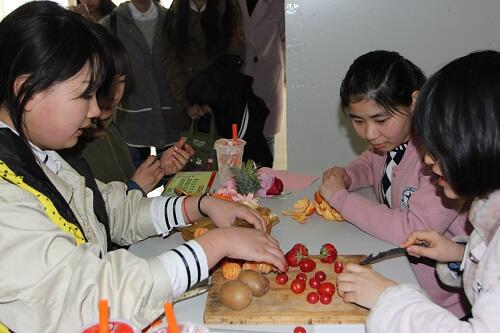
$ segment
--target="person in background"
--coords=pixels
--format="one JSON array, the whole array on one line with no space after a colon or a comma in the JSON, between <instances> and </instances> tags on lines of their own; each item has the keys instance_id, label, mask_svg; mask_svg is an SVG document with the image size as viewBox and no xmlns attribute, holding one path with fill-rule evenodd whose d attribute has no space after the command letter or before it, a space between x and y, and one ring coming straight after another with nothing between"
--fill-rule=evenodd
<instances>
[{"instance_id":1,"label":"person in background","mask_svg":"<svg viewBox=\"0 0 500 333\"><path fill-rule=\"evenodd\" d=\"M121 4L100 21L110 32L118 37L125 47L132 65L127 78L127 86L122 103L117 109L115 120L117 125L129 147L135 167L139 167L151 154L151 147L155 147L158 153L165 150L178 141L181 133L173 127L172 101L169 92L169 86L165 75L166 69L164 60L165 54L165 41L163 34L167 10L151 0L131 0Z\"/></svg>"},{"instance_id":2,"label":"person in background","mask_svg":"<svg viewBox=\"0 0 500 333\"><path fill-rule=\"evenodd\" d=\"M201 118L211 111L210 106L196 104L188 99L186 90L191 80L201 71L208 68L218 57L224 54L244 55L244 45L241 26L241 11L235 0L174 0L169 10L169 17L166 27L166 37L169 46L166 50L166 74L171 92L174 97L174 127L181 130L187 129L191 120L196 120Z\"/></svg>"},{"instance_id":3,"label":"person in background","mask_svg":"<svg viewBox=\"0 0 500 333\"><path fill-rule=\"evenodd\" d=\"M160 315L165 301L173 300L199 281L208 277L209 269L225 256L247 260L269 262L281 270L285 270L285 260L277 242L266 233L263 219L245 206L208 196L194 197L166 197L146 198L138 191L127 191L126 185L120 182L102 183L96 182L109 214L109 225L100 224L93 209L93 196L85 181L55 150L74 147L83 132L100 113L95 94L108 72L110 64L102 34L95 24L51 1L34 1L20 7L0 21L0 216L1 254L0 322L14 332L71 332L99 321L98 302L102 297L109 300L111 318L125 318L142 329ZM125 250L108 251L111 241L123 245L130 244L155 235L167 235L175 227L182 227L205 215L209 216L219 227L174 249L150 258L140 258ZM254 225L255 229L231 227L237 217Z\"/></svg>"},{"instance_id":4,"label":"person in background","mask_svg":"<svg viewBox=\"0 0 500 333\"><path fill-rule=\"evenodd\" d=\"M266 120L264 128L264 136L274 157L275 135L280 131L286 106L285 63L285 33L284 0L237 0L242 11L242 18L246 49L244 73L252 77L253 81L252 87L256 95L263 99L270 112Z\"/></svg>"},{"instance_id":5,"label":"person in background","mask_svg":"<svg viewBox=\"0 0 500 333\"><path fill-rule=\"evenodd\" d=\"M94 126L86 130L75 148L87 161L95 177L103 182L118 181L126 182L129 189L141 189L145 194L153 190L163 177L174 174L184 167L195 151L182 139L173 146L162 153L160 158L150 155L136 170L126 144L122 137L120 132L113 120L115 111L121 100L125 89L126 77L129 71L130 65L126 51L122 43L114 36L108 33L105 41L108 53L111 59L111 66L108 76L97 92L97 100L101 113L94 121Z\"/></svg>"},{"instance_id":6,"label":"person in background","mask_svg":"<svg viewBox=\"0 0 500 333\"><path fill-rule=\"evenodd\" d=\"M379 50L367 53L356 59L350 67L342 83L340 91L341 105L350 118L355 132L369 143L369 148L357 158L345 167L334 166L324 172L320 193L346 220L372 235L395 245L401 244L413 231L421 229L434 229L448 237L466 234L467 204L464 200L450 200L434 187L430 168L423 163L419 138L411 135L413 111L418 94L426 78L419 68L396 52ZM441 285L436 277L435 262L427 260L411 260L412 267L420 284L433 300L459 317L468 312L468 305L461 302L461 294L459 289L454 290ZM378 201L376 203L352 191L364 187L373 187Z\"/></svg>"},{"instance_id":7,"label":"person in background","mask_svg":"<svg viewBox=\"0 0 500 333\"><path fill-rule=\"evenodd\" d=\"M500 129L500 54L496 51L481 51L456 59L435 73L423 87L417 103L414 118L415 129L427 150L425 160L438 179L437 185L450 200L468 200L474 198L469 215L474 230L465 245L458 239L451 240L435 231L424 230L413 232L401 246L407 249L409 254L416 257L426 257L438 261L438 273L442 282L449 285L462 287L472 305L472 317L468 322L460 321L446 309L434 304L419 287L406 284L396 284L371 270L350 263L338 278L339 293L346 302L353 302L372 309L366 323L368 332L429 332L497 332L500 325L500 177L499 169L500 147L498 136ZM431 245L427 248L413 245L418 241L424 241Z\"/></svg>"},{"instance_id":8,"label":"person in background","mask_svg":"<svg viewBox=\"0 0 500 333\"><path fill-rule=\"evenodd\" d=\"M111 11L117 6L110 0L77 0L77 5L85 5L91 17L94 22L98 22L100 20L105 16L111 13Z\"/></svg>"}]
</instances>

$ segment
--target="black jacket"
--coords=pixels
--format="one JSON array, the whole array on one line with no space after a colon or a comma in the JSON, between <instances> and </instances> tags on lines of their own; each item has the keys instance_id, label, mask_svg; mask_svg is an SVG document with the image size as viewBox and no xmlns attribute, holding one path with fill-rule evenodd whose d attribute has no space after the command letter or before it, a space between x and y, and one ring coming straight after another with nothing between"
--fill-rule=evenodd
<instances>
[{"instance_id":1,"label":"black jacket","mask_svg":"<svg viewBox=\"0 0 500 333\"><path fill-rule=\"evenodd\" d=\"M264 123L270 112L262 99L255 95L252 88L252 78L239 72L243 62L239 56L233 55L223 55L217 59L215 63L206 70L199 73L190 83L187 90L188 99L200 105L205 104L211 107L214 113L218 135L225 138L232 138L231 124L236 123L240 133L239 137L247 142L244 153L243 160L252 159L260 166L272 167L273 157L263 134Z\"/></svg>"}]
</instances>

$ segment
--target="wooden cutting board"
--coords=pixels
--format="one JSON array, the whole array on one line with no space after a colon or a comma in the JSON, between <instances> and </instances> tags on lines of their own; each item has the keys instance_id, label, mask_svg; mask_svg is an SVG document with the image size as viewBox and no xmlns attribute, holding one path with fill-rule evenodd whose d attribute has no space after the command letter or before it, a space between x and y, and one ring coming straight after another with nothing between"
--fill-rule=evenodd
<instances>
[{"instance_id":1,"label":"wooden cutting board","mask_svg":"<svg viewBox=\"0 0 500 333\"><path fill-rule=\"evenodd\" d=\"M309 304L306 299L308 293L313 290L308 283L304 292L298 295L293 293L290 288L291 282L300 271L298 267L290 267L288 274L289 279L286 285L278 285L275 281L276 273L270 273L266 275L270 282L270 291L262 297L254 297L248 307L239 311L234 311L221 304L217 299L217 295L221 286L225 281L220 268L215 271L212 276L212 286L208 293L204 314L205 324L328 324L364 323L368 314L368 310L353 304L345 304L336 291L331 303L327 305L321 303ZM313 276L315 271L321 270L325 272L327 276L326 281L336 284L336 274L333 269L333 264L325 264L320 262L317 256L311 256L315 261L317 265L316 269L312 272L307 273L308 279ZM339 255L337 260L347 263L356 263L364 259L365 255Z\"/></svg>"}]
</instances>

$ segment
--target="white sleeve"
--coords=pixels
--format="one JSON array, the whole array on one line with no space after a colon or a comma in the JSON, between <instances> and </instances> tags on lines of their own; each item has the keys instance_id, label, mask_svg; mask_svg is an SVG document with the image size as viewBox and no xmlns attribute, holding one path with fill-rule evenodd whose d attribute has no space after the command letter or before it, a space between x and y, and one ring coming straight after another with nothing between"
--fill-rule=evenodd
<instances>
[{"instance_id":1,"label":"white sleeve","mask_svg":"<svg viewBox=\"0 0 500 333\"><path fill-rule=\"evenodd\" d=\"M172 250L166 252L158 256L164 267L170 279L172 287L173 298L176 299L184 292L197 283L207 278L209 274L207 258L203 249L195 240L191 240L186 243Z\"/></svg>"},{"instance_id":2,"label":"white sleeve","mask_svg":"<svg viewBox=\"0 0 500 333\"><path fill-rule=\"evenodd\" d=\"M182 196L182 197L177 196L165 197L158 197L152 198L151 209L151 213L154 226L158 234L158 235L167 236L174 227L182 227L188 225L184 219L182 210L183 202L186 197Z\"/></svg>"},{"instance_id":3,"label":"white sleeve","mask_svg":"<svg viewBox=\"0 0 500 333\"><path fill-rule=\"evenodd\" d=\"M396 286L388 288L382 293L367 318L366 327L368 333L382 333L399 332L412 333L433 332L445 333L452 332L456 333L483 332L494 332L487 330L481 330L485 327L481 325L471 325L469 322L461 321L453 314L429 300L422 289L414 285L405 284L401 284ZM497 316L496 322L500 320L500 307L496 306Z\"/></svg>"}]
</instances>

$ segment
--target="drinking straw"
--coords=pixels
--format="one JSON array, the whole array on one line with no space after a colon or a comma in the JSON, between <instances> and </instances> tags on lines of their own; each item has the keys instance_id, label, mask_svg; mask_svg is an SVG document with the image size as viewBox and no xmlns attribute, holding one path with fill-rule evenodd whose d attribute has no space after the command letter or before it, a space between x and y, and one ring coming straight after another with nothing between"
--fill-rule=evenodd
<instances>
[{"instance_id":1,"label":"drinking straw","mask_svg":"<svg viewBox=\"0 0 500 333\"><path fill-rule=\"evenodd\" d=\"M177 323L172 303L168 302L164 304L164 310L167 321L168 327L168 333L178 333L180 332Z\"/></svg>"},{"instance_id":2,"label":"drinking straw","mask_svg":"<svg viewBox=\"0 0 500 333\"><path fill-rule=\"evenodd\" d=\"M232 124L232 136L233 144L237 145L237 124Z\"/></svg>"},{"instance_id":3,"label":"drinking straw","mask_svg":"<svg viewBox=\"0 0 500 333\"><path fill-rule=\"evenodd\" d=\"M99 302L99 333L109 333L109 315L108 300L106 299L100 299Z\"/></svg>"}]
</instances>

